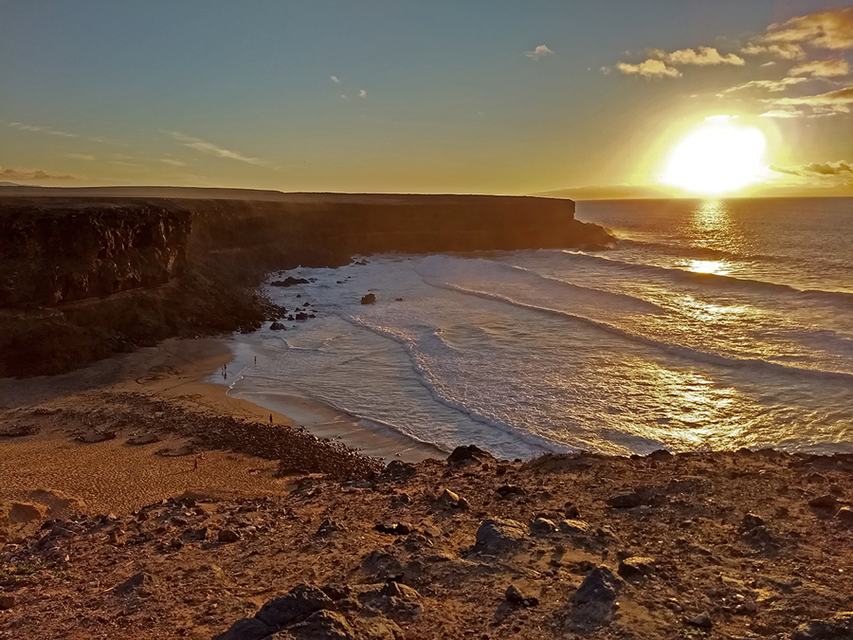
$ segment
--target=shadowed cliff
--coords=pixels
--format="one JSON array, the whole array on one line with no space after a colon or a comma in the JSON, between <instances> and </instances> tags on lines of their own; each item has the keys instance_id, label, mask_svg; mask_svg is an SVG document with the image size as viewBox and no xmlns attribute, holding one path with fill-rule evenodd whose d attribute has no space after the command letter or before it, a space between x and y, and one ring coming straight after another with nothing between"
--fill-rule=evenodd
<instances>
[{"instance_id":1,"label":"shadowed cliff","mask_svg":"<svg viewBox=\"0 0 853 640\"><path fill-rule=\"evenodd\" d=\"M0 376L58 373L117 352L154 344L167 337L253 330L277 311L255 291L269 270L308 266L337 266L348 263L353 255L387 252L428 253L462 251L605 246L613 240L602 228L574 220L574 202L559 199L489 196L426 196L265 193L261 200L238 199L232 191L223 199L100 197L63 189L56 198L7 192L0 197Z\"/></svg>"}]
</instances>

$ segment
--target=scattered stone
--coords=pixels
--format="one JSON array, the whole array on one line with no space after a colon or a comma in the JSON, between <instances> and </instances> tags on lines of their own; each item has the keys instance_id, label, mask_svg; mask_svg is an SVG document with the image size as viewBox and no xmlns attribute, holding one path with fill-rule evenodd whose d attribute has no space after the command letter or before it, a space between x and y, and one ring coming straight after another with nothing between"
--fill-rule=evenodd
<instances>
[{"instance_id":1,"label":"scattered stone","mask_svg":"<svg viewBox=\"0 0 853 640\"><path fill-rule=\"evenodd\" d=\"M493 456L487 452L472 444L472 445L456 447L446 460L449 465L456 466L464 466L472 464L476 464L480 465L487 461L494 461Z\"/></svg>"},{"instance_id":2,"label":"scattered stone","mask_svg":"<svg viewBox=\"0 0 853 640\"><path fill-rule=\"evenodd\" d=\"M648 557L632 557L634 556L621 559L618 566L618 574L622 577L629 580L648 577L655 573L655 559Z\"/></svg>"},{"instance_id":3,"label":"scattered stone","mask_svg":"<svg viewBox=\"0 0 853 640\"><path fill-rule=\"evenodd\" d=\"M372 293L368 293L361 298L361 304L366 305L375 304L376 300L376 296Z\"/></svg>"},{"instance_id":4,"label":"scattered stone","mask_svg":"<svg viewBox=\"0 0 853 640\"><path fill-rule=\"evenodd\" d=\"M558 527L561 532L571 535L581 535L590 533L591 529L590 525L582 520L570 519L564 519L559 522Z\"/></svg>"},{"instance_id":5,"label":"scattered stone","mask_svg":"<svg viewBox=\"0 0 853 640\"><path fill-rule=\"evenodd\" d=\"M342 525L331 519L325 519L320 525L315 535L322 537L326 537L340 531L344 531L345 529Z\"/></svg>"},{"instance_id":6,"label":"scattered stone","mask_svg":"<svg viewBox=\"0 0 853 640\"><path fill-rule=\"evenodd\" d=\"M670 460L674 457L672 453L663 449L658 449L649 454L648 456L651 460L658 461L666 461Z\"/></svg>"},{"instance_id":7,"label":"scattered stone","mask_svg":"<svg viewBox=\"0 0 853 640\"><path fill-rule=\"evenodd\" d=\"M271 323L269 328L272 330L278 331L286 329L285 325L278 321L275 321Z\"/></svg>"},{"instance_id":8,"label":"scattered stone","mask_svg":"<svg viewBox=\"0 0 853 640\"><path fill-rule=\"evenodd\" d=\"M310 318L309 314L307 314L303 312L299 312L295 314L294 319L297 321L304 321Z\"/></svg>"},{"instance_id":9,"label":"scattered stone","mask_svg":"<svg viewBox=\"0 0 853 640\"><path fill-rule=\"evenodd\" d=\"M642 499L638 493L633 491L612 495L607 501L608 506L615 508L631 508L639 506L643 503Z\"/></svg>"},{"instance_id":10,"label":"scattered stone","mask_svg":"<svg viewBox=\"0 0 853 640\"><path fill-rule=\"evenodd\" d=\"M547 518L542 517L538 517L530 524L530 533L537 536L548 535L556 531L557 527L553 521Z\"/></svg>"},{"instance_id":11,"label":"scattered stone","mask_svg":"<svg viewBox=\"0 0 853 640\"><path fill-rule=\"evenodd\" d=\"M511 499L526 495L527 493L525 489L519 486L513 485L502 485L496 489L497 496L501 499Z\"/></svg>"},{"instance_id":12,"label":"scattered stone","mask_svg":"<svg viewBox=\"0 0 853 640\"><path fill-rule=\"evenodd\" d=\"M380 476L380 480L396 482L400 483L407 481L416 475L417 472L414 464L397 460L390 461Z\"/></svg>"},{"instance_id":13,"label":"scattered stone","mask_svg":"<svg viewBox=\"0 0 853 640\"><path fill-rule=\"evenodd\" d=\"M824 621L818 620L813 620L807 623L800 625L791 636L791 640L848 640L853 637L853 611L844 612L838 613L829 620Z\"/></svg>"},{"instance_id":14,"label":"scattered stone","mask_svg":"<svg viewBox=\"0 0 853 640\"><path fill-rule=\"evenodd\" d=\"M457 494L449 489L445 488L433 504L433 509L436 510L456 509L463 510L467 510L469 506L468 502Z\"/></svg>"},{"instance_id":15,"label":"scattered stone","mask_svg":"<svg viewBox=\"0 0 853 640\"><path fill-rule=\"evenodd\" d=\"M756 527L762 526L766 526L765 521L761 517L751 513L747 513L744 517L741 523L741 531L748 531Z\"/></svg>"},{"instance_id":16,"label":"scattered stone","mask_svg":"<svg viewBox=\"0 0 853 640\"><path fill-rule=\"evenodd\" d=\"M256 618L243 618L235 622L226 632L215 637L214 640L259 640L269 637L273 630L262 621Z\"/></svg>"},{"instance_id":17,"label":"scattered stone","mask_svg":"<svg viewBox=\"0 0 853 640\"><path fill-rule=\"evenodd\" d=\"M595 568L585 577L580 586L570 600L574 605L594 604L612 604L615 600L622 583L606 566L600 566Z\"/></svg>"},{"instance_id":18,"label":"scattered stone","mask_svg":"<svg viewBox=\"0 0 853 640\"><path fill-rule=\"evenodd\" d=\"M40 430L34 425L14 425L0 430L0 437L17 438L36 434Z\"/></svg>"},{"instance_id":19,"label":"scattered stone","mask_svg":"<svg viewBox=\"0 0 853 640\"><path fill-rule=\"evenodd\" d=\"M255 617L269 627L278 629L294 622L299 622L314 612L334 606L332 600L320 589L304 584L300 584L292 589L289 593L269 601L258 611Z\"/></svg>"},{"instance_id":20,"label":"scattered stone","mask_svg":"<svg viewBox=\"0 0 853 640\"><path fill-rule=\"evenodd\" d=\"M708 612L704 612L696 616L685 621L690 625L702 628L708 629L712 628L713 624L712 620Z\"/></svg>"},{"instance_id":21,"label":"scattered stone","mask_svg":"<svg viewBox=\"0 0 853 640\"><path fill-rule=\"evenodd\" d=\"M303 278L297 278L290 276L283 280L279 280L270 282L270 286L281 287L288 287L299 284L307 284L309 281Z\"/></svg>"},{"instance_id":22,"label":"scattered stone","mask_svg":"<svg viewBox=\"0 0 853 640\"><path fill-rule=\"evenodd\" d=\"M810 507L821 509L832 509L836 507L838 503L834 496L828 494L812 498L808 503Z\"/></svg>"},{"instance_id":23,"label":"scattered stone","mask_svg":"<svg viewBox=\"0 0 853 640\"><path fill-rule=\"evenodd\" d=\"M0 610L7 610L12 608L16 606L17 600L14 594L0 594Z\"/></svg>"},{"instance_id":24,"label":"scattered stone","mask_svg":"<svg viewBox=\"0 0 853 640\"><path fill-rule=\"evenodd\" d=\"M156 434L150 433L143 433L141 434L135 434L131 436L127 439L127 444L137 446L145 445L155 443L161 439Z\"/></svg>"},{"instance_id":25,"label":"scattered stone","mask_svg":"<svg viewBox=\"0 0 853 640\"><path fill-rule=\"evenodd\" d=\"M232 529L222 529L218 532L217 537L218 541L225 543L230 543L237 542L240 538L240 534L236 531Z\"/></svg>"},{"instance_id":26,"label":"scattered stone","mask_svg":"<svg viewBox=\"0 0 853 640\"><path fill-rule=\"evenodd\" d=\"M844 506L839 509L835 516L839 523L845 526L849 527L853 526L853 509L847 506Z\"/></svg>"},{"instance_id":27,"label":"scattered stone","mask_svg":"<svg viewBox=\"0 0 853 640\"><path fill-rule=\"evenodd\" d=\"M518 588L513 585L510 585L505 592L505 598L510 604L523 606L526 607L532 607L539 604L538 598L534 596L525 596L520 592Z\"/></svg>"},{"instance_id":28,"label":"scattered stone","mask_svg":"<svg viewBox=\"0 0 853 640\"><path fill-rule=\"evenodd\" d=\"M508 519L491 519L482 522L476 534L476 540L475 549L496 552L502 552L513 548L527 538L520 522Z\"/></svg>"},{"instance_id":29,"label":"scattered stone","mask_svg":"<svg viewBox=\"0 0 853 640\"><path fill-rule=\"evenodd\" d=\"M158 585L158 580L151 574L145 572L141 572L133 575L115 588L115 593L120 596L126 596L133 594L143 597L151 596L156 592Z\"/></svg>"},{"instance_id":30,"label":"scattered stone","mask_svg":"<svg viewBox=\"0 0 853 640\"><path fill-rule=\"evenodd\" d=\"M411 531L411 527L404 523L377 523L374 528L381 533L396 535L408 535Z\"/></svg>"},{"instance_id":31,"label":"scattered stone","mask_svg":"<svg viewBox=\"0 0 853 640\"><path fill-rule=\"evenodd\" d=\"M117 432L113 431L102 431L97 430L79 434L74 437L74 440L83 443L98 443L114 439L117 437Z\"/></svg>"},{"instance_id":32,"label":"scattered stone","mask_svg":"<svg viewBox=\"0 0 853 640\"><path fill-rule=\"evenodd\" d=\"M574 504L570 503L566 503L564 507L564 512L567 519L579 519L580 515L579 509Z\"/></svg>"},{"instance_id":33,"label":"scattered stone","mask_svg":"<svg viewBox=\"0 0 853 640\"><path fill-rule=\"evenodd\" d=\"M400 576L403 572L403 567L399 560L389 553L376 550L368 554L362 561L362 569L368 574L380 580L386 580Z\"/></svg>"}]
</instances>

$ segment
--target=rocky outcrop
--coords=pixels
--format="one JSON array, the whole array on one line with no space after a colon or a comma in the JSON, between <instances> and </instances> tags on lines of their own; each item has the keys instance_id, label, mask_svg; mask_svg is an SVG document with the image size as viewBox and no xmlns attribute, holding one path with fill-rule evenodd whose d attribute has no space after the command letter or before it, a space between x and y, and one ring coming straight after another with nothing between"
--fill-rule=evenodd
<instances>
[{"instance_id":1,"label":"rocky outcrop","mask_svg":"<svg viewBox=\"0 0 853 640\"><path fill-rule=\"evenodd\" d=\"M336 266L348 263L353 255L393 251L410 253L607 245L613 238L600 227L575 221L573 201L547 198L487 196L412 196L320 194L266 194L266 200L70 196L64 189L55 197L0 196L0 376L59 373L113 353L155 343L167 337L251 330L278 316L253 290L271 270L305 266Z\"/></svg>"}]
</instances>

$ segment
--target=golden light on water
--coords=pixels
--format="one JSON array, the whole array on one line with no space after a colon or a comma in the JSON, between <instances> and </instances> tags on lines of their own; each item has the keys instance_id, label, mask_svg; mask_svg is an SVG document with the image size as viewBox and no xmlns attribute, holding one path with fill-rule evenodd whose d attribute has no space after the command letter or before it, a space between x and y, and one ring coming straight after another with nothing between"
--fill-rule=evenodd
<instances>
[{"instance_id":1,"label":"golden light on water","mask_svg":"<svg viewBox=\"0 0 853 640\"><path fill-rule=\"evenodd\" d=\"M758 181L767 170L762 161L766 145L765 135L756 128L734 124L731 116L714 116L706 119L702 125L688 134L674 148L660 181L692 192L717 195L733 192L751 183Z\"/></svg>"},{"instance_id":2,"label":"golden light on water","mask_svg":"<svg viewBox=\"0 0 853 640\"><path fill-rule=\"evenodd\" d=\"M724 261L700 260L690 260L686 265L689 270L698 273L724 275L728 273L728 269Z\"/></svg>"}]
</instances>

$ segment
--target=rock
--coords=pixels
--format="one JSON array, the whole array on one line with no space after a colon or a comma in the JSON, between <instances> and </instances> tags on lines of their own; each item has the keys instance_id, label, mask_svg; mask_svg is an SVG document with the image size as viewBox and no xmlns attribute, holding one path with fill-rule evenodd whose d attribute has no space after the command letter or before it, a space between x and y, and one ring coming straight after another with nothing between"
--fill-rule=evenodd
<instances>
[{"instance_id":1,"label":"rock","mask_svg":"<svg viewBox=\"0 0 853 640\"><path fill-rule=\"evenodd\" d=\"M361 298L361 304L366 305L375 304L376 300L375 294L371 293L368 293Z\"/></svg>"},{"instance_id":2,"label":"rock","mask_svg":"<svg viewBox=\"0 0 853 640\"><path fill-rule=\"evenodd\" d=\"M257 618L243 618L235 622L226 632L215 637L214 640L259 640L269 637L274 630Z\"/></svg>"},{"instance_id":3,"label":"rock","mask_svg":"<svg viewBox=\"0 0 853 640\"><path fill-rule=\"evenodd\" d=\"M708 629L712 628L713 624L712 620L708 612L704 612L686 621L690 625L702 628Z\"/></svg>"},{"instance_id":4,"label":"rock","mask_svg":"<svg viewBox=\"0 0 853 640\"><path fill-rule=\"evenodd\" d=\"M14 594L0 594L0 610L7 610L12 608L17 605L17 600Z\"/></svg>"},{"instance_id":5,"label":"rock","mask_svg":"<svg viewBox=\"0 0 853 640\"><path fill-rule=\"evenodd\" d=\"M380 580L386 580L400 576L403 572L403 567L397 558L388 553L376 550L368 554L362 561L362 568L368 574Z\"/></svg>"},{"instance_id":6,"label":"rock","mask_svg":"<svg viewBox=\"0 0 853 640\"><path fill-rule=\"evenodd\" d=\"M378 612L386 615L396 622L410 622L416 619L422 612L420 601L421 597L419 592L413 588L393 580L378 588L371 587L358 595L358 600L361 605L375 613Z\"/></svg>"},{"instance_id":7,"label":"rock","mask_svg":"<svg viewBox=\"0 0 853 640\"><path fill-rule=\"evenodd\" d=\"M848 527L853 527L853 511L850 507L844 506L839 509L835 516L835 517L839 522L841 524Z\"/></svg>"},{"instance_id":8,"label":"rock","mask_svg":"<svg viewBox=\"0 0 853 640\"><path fill-rule=\"evenodd\" d=\"M283 280L279 280L270 282L270 286L281 287L288 287L299 284L307 284L309 281L303 278L296 278L289 276Z\"/></svg>"},{"instance_id":9,"label":"rock","mask_svg":"<svg viewBox=\"0 0 853 640\"><path fill-rule=\"evenodd\" d=\"M343 531L346 529L342 525L335 521L330 519L324 519L316 531L315 535L322 537L330 536L339 531Z\"/></svg>"},{"instance_id":10,"label":"rock","mask_svg":"<svg viewBox=\"0 0 853 640\"><path fill-rule=\"evenodd\" d=\"M505 592L505 598L510 604L528 607L536 606L539 602L537 597L531 596L524 596L514 585L510 585Z\"/></svg>"},{"instance_id":11,"label":"rock","mask_svg":"<svg viewBox=\"0 0 853 640\"><path fill-rule=\"evenodd\" d=\"M333 608L333 602L322 590L303 584L295 586L288 594L269 601L258 611L255 617L267 626L274 629L278 629L292 623L301 621L313 613L323 609Z\"/></svg>"},{"instance_id":12,"label":"rock","mask_svg":"<svg viewBox=\"0 0 853 640\"><path fill-rule=\"evenodd\" d=\"M615 600L622 583L606 566L600 566L595 568L585 577L580 586L571 599L572 604L578 605L591 604L612 604Z\"/></svg>"},{"instance_id":13,"label":"rock","mask_svg":"<svg viewBox=\"0 0 853 640\"><path fill-rule=\"evenodd\" d=\"M32 521L45 519L48 511L47 507L31 503L14 502L9 506L8 517L9 521L15 524L24 524Z\"/></svg>"},{"instance_id":14,"label":"rock","mask_svg":"<svg viewBox=\"0 0 853 640\"><path fill-rule=\"evenodd\" d=\"M848 640L853 637L853 611L844 612L838 613L829 620L824 621L814 620L799 626L791 636L791 640Z\"/></svg>"},{"instance_id":15,"label":"rock","mask_svg":"<svg viewBox=\"0 0 853 640\"><path fill-rule=\"evenodd\" d=\"M158 442L161 439L156 434L150 433L141 433L139 434L135 434L129 437L126 442L130 445L138 446L150 444Z\"/></svg>"},{"instance_id":16,"label":"rock","mask_svg":"<svg viewBox=\"0 0 853 640\"><path fill-rule=\"evenodd\" d=\"M539 536L548 535L556 531L557 527L553 521L547 518L542 517L538 517L530 523L530 534Z\"/></svg>"},{"instance_id":17,"label":"rock","mask_svg":"<svg viewBox=\"0 0 853 640\"><path fill-rule=\"evenodd\" d=\"M433 510L439 510L454 509L467 510L469 506L468 502L457 494L449 489L445 488L433 504Z\"/></svg>"},{"instance_id":18,"label":"rock","mask_svg":"<svg viewBox=\"0 0 853 640\"><path fill-rule=\"evenodd\" d=\"M635 492L626 492L613 495L607 501L608 506L615 508L632 508L641 505L643 501L639 494Z\"/></svg>"},{"instance_id":19,"label":"rock","mask_svg":"<svg viewBox=\"0 0 853 640\"><path fill-rule=\"evenodd\" d=\"M146 597L154 594L157 590L159 582L153 575L145 572L139 572L126 580L115 588L115 593L120 596L127 596L131 594L135 594L142 597Z\"/></svg>"},{"instance_id":20,"label":"rock","mask_svg":"<svg viewBox=\"0 0 853 640\"><path fill-rule=\"evenodd\" d=\"M377 523L374 528L381 533L396 535L408 535L411 531L411 527L404 523Z\"/></svg>"},{"instance_id":21,"label":"rock","mask_svg":"<svg viewBox=\"0 0 853 640\"><path fill-rule=\"evenodd\" d=\"M326 610L320 610L312 614L302 622L288 628L289 635L297 640L360 640L355 631L344 616L334 611Z\"/></svg>"},{"instance_id":22,"label":"rock","mask_svg":"<svg viewBox=\"0 0 853 640\"><path fill-rule=\"evenodd\" d=\"M180 535L183 542L202 542L207 540L208 536L208 531L207 526L195 529L187 529Z\"/></svg>"},{"instance_id":23,"label":"rock","mask_svg":"<svg viewBox=\"0 0 853 640\"><path fill-rule=\"evenodd\" d=\"M760 517L751 513L747 513L744 517L741 523L741 531L748 531L756 527L761 526L766 526L765 521Z\"/></svg>"},{"instance_id":24,"label":"rock","mask_svg":"<svg viewBox=\"0 0 853 640\"><path fill-rule=\"evenodd\" d=\"M309 319L309 315L303 312L299 312L295 314L294 319L298 321L304 321L308 319Z\"/></svg>"},{"instance_id":25,"label":"rock","mask_svg":"<svg viewBox=\"0 0 853 640\"><path fill-rule=\"evenodd\" d=\"M417 471L414 464L397 460L390 461L380 476L380 480L396 482L404 482L410 479L416 475Z\"/></svg>"},{"instance_id":26,"label":"rock","mask_svg":"<svg viewBox=\"0 0 853 640\"><path fill-rule=\"evenodd\" d=\"M527 493L525 489L519 486L513 485L502 485L496 489L497 496L501 499L511 499L526 495Z\"/></svg>"},{"instance_id":27,"label":"rock","mask_svg":"<svg viewBox=\"0 0 853 640\"><path fill-rule=\"evenodd\" d=\"M74 440L84 443L98 443L114 439L117 437L117 432L113 431L100 431L96 430L89 432L79 434L74 437Z\"/></svg>"},{"instance_id":28,"label":"rock","mask_svg":"<svg viewBox=\"0 0 853 640\"><path fill-rule=\"evenodd\" d=\"M486 461L494 460L493 456L487 452L472 444L472 445L456 447L446 460L449 465L456 466L465 466L471 464L481 464Z\"/></svg>"},{"instance_id":29,"label":"rock","mask_svg":"<svg viewBox=\"0 0 853 640\"><path fill-rule=\"evenodd\" d=\"M658 449L649 454L648 456L651 460L658 461L666 461L672 459L674 456L670 452L663 449Z\"/></svg>"},{"instance_id":30,"label":"rock","mask_svg":"<svg viewBox=\"0 0 853 640\"><path fill-rule=\"evenodd\" d=\"M506 551L516 546L527 538L520 522L508 519L491 519L482 522L476 534L476 550L481 551L501 552Z\"/></svg>"},{"instance_id":31,"label":"rock","mask_svg":"<svg viewBox=\"0 0 853 640\"><path fill-rule=\"evenodd\" d=\"M620 560L618 567L618 574L625 579L633 579L647 577L653 574L655 570L655 559L648 557L628 557Z\"/></svg>"},{"instance_id":32,"label":"rock","mask_svg":"<svg viewBox=\"0 0 853 640\"><path fill-rule=\"evenodd\" d=\"M808 503L810 507L821 509L831 509L836 507L838 503L835 497L829 494L827 494L811 499Z\"/></svg>"},{"instance_id":33,"label":"rock","mask_svg":"<svg viewBox=\"0 0 853 640\"><path fill-rule=\"evenodd\" d=\"M225 543L230 543L237 542L240 538L239 533L232 529L222 529L218 532L217 537L218 541Z\"/></svg>"},{"instance_id":34,"label":"rock","mask_svg":"<svg viewBox=\"0 0 853 640\"><path fill-rule=\"evenodd\" d=\"M576 535L589 534L591 530L591 526L587 523L581 520L569 519L564 519L559 522L558 527L561 532L571 535Z\"/></svg>"},{"instance_id":35,"label":"rock","mask_svg":"<svg viewBox=\"0 0 853 640\"><path fill-rule=\"evenodd\" d=\"M286 329L285 325L278 321L273 321L275 322L272 322L269 328L276 331L282 330Z\"/></svg>"},{"instance_id":36,"label":"rock","mask_svg":"<svg viewBox=\"0 0 853 640\"><path fill-rule=\"evenodd\" d=\"M574 504L570 503L566 503L564 510L565 515L567 519L575 519L579 518L580 514L579 510Z\"/></svg>"}]
</instances>

